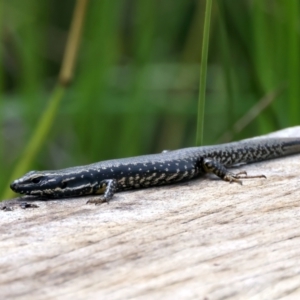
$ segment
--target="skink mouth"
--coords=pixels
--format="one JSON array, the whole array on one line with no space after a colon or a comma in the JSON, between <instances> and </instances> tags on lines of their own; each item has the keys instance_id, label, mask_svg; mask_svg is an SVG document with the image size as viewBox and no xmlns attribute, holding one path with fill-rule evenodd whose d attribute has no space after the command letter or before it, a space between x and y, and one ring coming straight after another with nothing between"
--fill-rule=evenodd
<instances>
[{"instance_id":1,"label":"skink mouth","mask_svg":"<svg viewBox=\"0 0 300 300\"><path fill-rule=\"evenodd\" d=\"M13 181L10 185L10 187L13 191L18 192L18 183L15 181Z\"/></svg>"},{"instance_id":2,"label":"skink mouth","mask_svg":"<svg viewBox=\"0 0 300 300\"><path fill-rule=\"evenodd\" d=\"M21 183L17 180L13 181L10 185L10 188L15 192L21 194L32 195L31 190L26 184L19 184Z\"/></svg>"}]
</instances>

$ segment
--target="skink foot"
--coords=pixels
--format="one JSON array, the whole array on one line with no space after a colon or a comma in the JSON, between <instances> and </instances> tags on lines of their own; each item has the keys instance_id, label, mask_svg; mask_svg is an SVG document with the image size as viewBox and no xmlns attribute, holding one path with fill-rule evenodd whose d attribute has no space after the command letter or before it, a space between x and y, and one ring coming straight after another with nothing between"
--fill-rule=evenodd
<instances>
[{"instance_id":1,"label":"skink foot","mask_svg":"<svg viewBox=\"0 0 300 300\"><path fill-rule=\"evenodd\" d=\"M108 199L106 199L102 197L92 197L94 198L90 198L86 203L87 204L92 204L99 205L105 203L109 204L107 203L109 203Z\"/></svg>"},{"instance_id":2,"label":"skink foot","mask_svg":"<svg viewBox=\"0 0 300 300\"><path fill-rule=\"evenodd\" d=\"M242 171L237 173L233 173L227 170L220 162L210 159L204 159L202 165L203 169L208 173L213 173L222 179L231 183L234 182L238 183L242 186L242 179L262 178L266 178L266 176L264 175L253 175L249 176L245 171Z\"/></svg>"}]
</instances>

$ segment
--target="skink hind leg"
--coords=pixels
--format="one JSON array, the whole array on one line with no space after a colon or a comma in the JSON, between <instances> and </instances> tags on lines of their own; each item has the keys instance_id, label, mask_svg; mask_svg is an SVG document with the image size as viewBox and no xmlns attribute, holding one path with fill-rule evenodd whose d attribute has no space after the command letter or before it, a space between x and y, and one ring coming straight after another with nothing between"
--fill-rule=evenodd
<instances>
[{"instance_id":1,"label":"skink hind leg","mask_svg":"<svg viewBox=\"0 0 300 300\"><path fill-rule=\"evenodd\" d=\"M96 188L94 192L96 194L101 194L103 193L104 194L100 196L96 196L92 198L87 201L87 204L94 204L98 205L106 202L107 204L109 201L114 195L116 191L117 187L117 183L115 179L109 179L107 180L103 180Z\"/></svg>"},{"instance_id":2,"label":"skink hind leg","mask_svg":"<svg viewBox=\"0 0 300 300\"><path fill-rule=\"evenodd\" d=\"M232 182L236 182L242 185L242 180L240 179L262 178L266 178L266 176L264 175L258 175L248 176L246 172L242 171L238 173L233 173L229 171L220 163L214 160L210 159L204 159L202 165L203 168L206 173L212 173L216 175L222 179L231 183Z\"/></svg>"}]
</instances>

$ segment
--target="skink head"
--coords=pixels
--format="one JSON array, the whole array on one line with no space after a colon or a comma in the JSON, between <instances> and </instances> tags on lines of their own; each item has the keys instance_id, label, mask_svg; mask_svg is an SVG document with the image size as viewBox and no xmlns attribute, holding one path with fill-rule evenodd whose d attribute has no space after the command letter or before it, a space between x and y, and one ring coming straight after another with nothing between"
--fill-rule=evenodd
<instances>
[{"instance_id":1,"label":"skink head","mask_svg":"<svg viewBox=\"0 0 300 300\"><path fill-rule=\"evenodd\" d=\"M45 198L59 198L76 196L92 194L98 187L98 183L88 176L90 174L84 174L80 176L75 176L74 173L64 173L52 171L45 171L41 172L37 171L31 171L26 174L22 177L12 182L10 186L13 191L17 193L35 196L39 196Z\"/></svg>"}]
</instances>

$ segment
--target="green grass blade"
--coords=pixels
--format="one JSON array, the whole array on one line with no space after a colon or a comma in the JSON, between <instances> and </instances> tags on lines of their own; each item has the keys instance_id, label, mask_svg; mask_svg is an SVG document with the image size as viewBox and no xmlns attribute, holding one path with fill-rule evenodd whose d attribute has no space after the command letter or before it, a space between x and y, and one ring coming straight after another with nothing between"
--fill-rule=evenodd
<instances>
[{"instance_id":1,"label":"green grass blade","mask_svg":"<svg viewBox=\"0 0 300 300\"><path fill-rule=\"evenodd\" d=\"M7 189L5 190L3 195L1 199L7 199L13 196L13 192L8 188L10 182L22 175L27 171L31 163L36 156L39 150L43 144L50 130L52 124L57 113L58 108L62 98L65 92L65 88L59 85L57 85L53 93L48 106L38 123L39 124L35 131L24 152L22 156L22 160L18 163L11 176L7 185Z\"/></svg>"},{"instance_id":2,"label":"green grass blade","mask_svg":"<svg viewBox=\"0 0 300 300\"><path fill-rule=\"evenodd\" d=\"M289 104L289 109L290 125L299 125L300 100L299 102L300 95L299 78L300 74L299 67L299 53L300 49L299 38L298 24L299 18L299 4L297 0L292 0L285 2L287 9L287 14L288 30L287 34L288 38L288 50L287 54L288 64L287 63L288 70L288 74L289 86L288 90Z\"/></svg>"},{"instance_id":3,"label":"green grass blade","mask_svg":"<svg viewBox=\"0 0 300 300\"><path fill-rule=\"evenodd\" d=\"M197 132L196 141L196 145L203 145L203 134L204 118L205 100L206 84L207 62L208 53L209 37L210 20L211 14L212 0L206 0L206 7L204 25L204 32L203 37L202 52L200 70L199 94L198 111Z\"/></svg>"}]
</instances>

